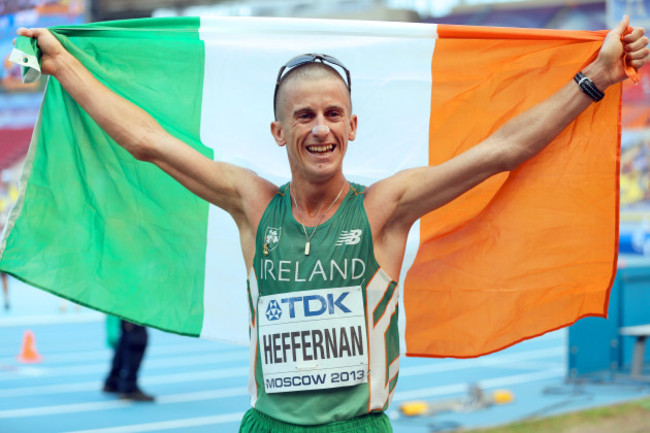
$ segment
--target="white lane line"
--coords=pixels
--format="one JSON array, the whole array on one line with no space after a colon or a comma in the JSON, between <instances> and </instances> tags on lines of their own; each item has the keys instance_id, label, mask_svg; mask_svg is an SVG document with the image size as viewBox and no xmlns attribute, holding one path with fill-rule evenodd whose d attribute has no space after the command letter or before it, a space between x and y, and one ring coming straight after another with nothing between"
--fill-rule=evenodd
<instances>
[{"instance_id":1,"label":"white lane line","mask_svg":"<svg viewBox=\"0 0 650 433\"><path fill-rule=\"evenodd\" d=\"M28 387L24 387L5 389L4 388L0 394L0 398L11 398L29 396L38 396L54 394L59 394L90 391L95 390L99 392L103 386L103 382L99 381L94 381L92 382L84 382L56 385Z\"/></svg>"},{"instance_id":2,"label":"white lane line","mask_svg":"<svg viewBox=\"0 0 650 433\"><path fill-rule=\"evenodd\" d=\"M399 374L403 377L461 370L472 368L509 365L508 366L516 369L517 363L523 363L535 359L557 357L564 360L565 347L557 347L540 349L505 355L491 355L486 357L438 362L419 366L403 367ZM86 374L104 374L110 361L110 354L107 353L106 362L94 364L71 366L53 367L48 364L21 365L13 366L7 371L0 371L0 382L16 380L23 380L27 378L58 377L76 376ZM206 365L211 366L217 366L223 363L235 361L248 361L249 357L248 350L243 349L224 353L212 353L190 356L184 356L161 358L157 357L151 358L147 356L144 364L147 371L169 367Z\"/></svg>"},{"instance_id":3,"label":"white lane line","mask_svg":"<svg viewBox=\"0 0 650 433\"><path fill-rule=\"evenodd\" d=\"M239 423L244 415L244 412L233 413L213 416L200 417L158 422L129 425L114 427L86 430L79 430L66 433L137 433L168 430L173 429L185 428L210 425L215 425L235 422Z\"/></svg>"},{"instance_id":4,"label":"white lane line","mask_svg":"<svg viewBox=\"0 0 650 433\"><path fill-rule=\"evenodd\" d=\"M45 364L12 367L10 371L6 372L0 372L0 381L23 380L27 377L54 377L75 376L87 374L104 374L110 366L110 355L104 363L59 367L52 367ZM173 367L194 367L202 365L213 367L226 362L235 361L248 361L249 358L248 351L241 351L232 353L197 355L147 359L146 354L143 366L147 371L164 368Z\"/></svg>"},{"instance_id":5,"label":"white lane line","mask_svg":"<svg viewBox=\"0 0 650 433\"><path fill-rule=\"evenodd\" d=\"M15 418L76 413L117 409L122 408L136 404L142 404L124 400L114 400L110 401L102 401L60 405L34 407L18 409L0 410L0 419ZM224 398L229 398L237 396L248 396L248 391L247 387L236 387L210 391L202 391L190 393L175 394L157 397L155 404L159 405Z\"/></svg>"},{"instance_id":6,"label":"white lane line","mask_svg":"<svg viewBox=\"0 0 650 433\"><path fill-rule=\"evenodd\" d=\"M248 367L240 367L231 369L220 369L197 371L172 374L147 375L140 378L140 382L147 387L164 384L187 383L191 382L213 380L231 377L247 377L248 373ZM10 398L22 396L43 395L65 393L83 392L100 390L102 386L102 382L98 381L88 381L82 382L64 384L13 388L5 389L0 392L0 399L5 398ZM545 370L560 367L562 364L555 362L520 362L514 365L510 364L506 365L508 369ZM403 368L407 372L406 376L411 376L415 374L411 368ZM535 355L540 353L538 351L532 354Z\"/></svg>"},{"instance_id":7,"label":"white lane line","mask_svg":"<svg viewBox=\"0 0 650 433\"><path fill-rule=\"evenodd\" d=\"M405 367L400 369L400 376L410 376L433 373L483 367L497 366L501 367L505 365L511 366L523 362L535 359L556 357L563 360L566 349L564 346L559 346L550 348L540 349L510 354L496 355L490 355L478 358L457 360L441 362L418 366Z\"/></svg>"},{"instance_id":8,"label":"white lane line","mask_svg":"<svg viewBox=\"0 0 650 433\"><path fill-rule=\"evenodd\" d=\"M134 403L120 401L110 401L106 402L90 402L86 403L51 406L6 410L0 410L0 419L48 415L62 413L74 413L104 410L120 408ZM562 368L555 368L545 371L505 376L479 381L478 385L483 389L487 389L563 377L566 371ZM247 387L235 387L218 390L193 392L180 394L164 395L157 398L156 404L174 404L174 403L244 396L248 394ZM461 393L466 392L468 385L467 381L448 385L424 388L395 393L394 402L400 401L427 398L444 395Z\"/></svg>"},{"instance_id":9,"label":"white lane line","mask_svg":"<svg viewBox=\"0 0 650 433\"><path fill-rule=\"evenodd\" d=\"M417 366L403 367L400 372L400 376L404 377L445 372L463 370L472 368L499 367L507 366L508 368L519 369L527 368L531 360L554 357L563 360L556 365L565 366L565 347L557 347L533 350L510 354L491 355L481 358L446 361ZM23 380L27 378L58 377L66 377L87 374L104 374L110 359L110 354L107 353L106 362L96 364L56 367L52 367L47 364L21 365L13 365L0 372L0 382L6 382L14 380ZM184 356L174 357L145 359L145 366L147 371L169 367L206 365L210 367L233 361L248 361L248 350L241 349L222 353L212 353L196 355L188 357L184 352ZM235 376L246 375L248 370L244 368L228 368L223 370Z\"/></svg>"},{"instance_id":10,"label":"white lane line","mask_svg":"<svg viewBox=\"0 0 650 433\"><path fill-rule=\"evenodd\" d=\"M543 370L547 370L553 368L561 367L566 368L566 364L563 362L550 360L545 362L541 361L522 362L515 364L508 364L505 368L512 370L539 371ZM485 366L488 367L495 367L504 368L503 366Z\"/></svg>"},{"instance_id":11,"label":"white lane line","mask_svg":"<svg viewBox=\"0 0 650 433\"><path fill-rule=\"evenodd\" d=\"M0 410L0 419L9 418L15 418L35 416L56 415L62 414L104 410L124 408L135 403L125 400L114 400L116 401L90 402L74 404L49 406L43 406L31 408Z\"/></svg>"},{"instance_id":12,"label":"white lane line","mask_svg":"<svg viewBox=\"0 0 650 433\"><path fill-rule=\"evenodd\" d=\"M215 357L230 356L234 353L245 353L248 357L248 349L239 348L230 350L224 350L209 344L185 343L187 344L176 344L160 346L156 345L147 348L145 357L152 358L165 355L181 353L185 354L196 353L212 353ZM71 362L78 363L95 360L106 360L112 357L113 351L109 348L108 349L81 351L70 351L63 353L41 353L46 360L48 364L55 363L67 363ZM5 364L11 364L16 362L16 356L0 358L0 365ZM19 352L20 346L14 351Z\"/></svg>"},{"instance_id":13,"label":"white lane line","mask_svg":"<svg viewBox=\"0 0 650 433\"><path fill-rule=\"evenodd\" d=\"M567 371L563 368L555 368L544 371L541 371L501 377L488 379L479 381L479 385L487 389L490 389L504 386L515 385L559 377L565 377Z\"/></svg>"},{"instance_id":14,"label":"white lane line","mask_svg":"<svg viewBox=\"0 0 650 433\"><path fill-rule=\"evenodd\" d=\"M240 367L231 369L206 370L202 371L139 377L139 382L145 387L163 384L185 383L235 377L247 377L248 373L248 367ZM0 398L9 398L26 396L81 392L94 391L100 391L103 385L102 381L88 381L84 382L41 386L23 387L4 389L0 392Z\"/></svg>"},{"instance_id":15,"label":"white lane line","mask_svg":"<svg viewBox=\"0 0 650 433\"><path fill-rule=\"evenodd\" d=\"M98 312L90 311L92 312L86 312L71 314L56 314L6 317L0 318L0 328L26 326L49 325L58 324L81 323L86 323L99 322L105 320L106 315Z\"/></svg>"},{"instance_id":16,"label":"white lane line","mask_svg":"<svg viewBox=\"0 0 650 433\"><path fill-rule=\"evenodd\" d=\"M173 374L152 375L141 377L140 382L143 386L148 387L164 384L188 383L192 382L214 380L232 377L247 377L248 373L248 367L240 367L232 369L222 369L198 371ZM26 387L20 387L4 389L0 393L0 399L5 398L9 398L69 393L95 391L99 391L104 383L100 381L86 381L86 382ZM548 363L537 362L525 364L527 370L547 370L559 367L557 363L548 362ZM508 365L507 368L512 369L512 365Z\"/></svg>"},{"instance_id":17,"label":"white lane line","mask_svg":"<svg viewBox=\"0 0 650 433\"><path fill-rule=\"evenodd\" d=\"M241 387L235 387L216 390L204 391L166 395L157 398L157 402L160 404L171 404L214 399L235 397L242 396L248 396L248 389L245 385Z\"/></svg>"},{"instance_id":18,"label":"white lane line","mask_svg":"<svg viewBox=\"0 0 650 433\"><path fill-rule=\"evenodd\" d=\"M532 382L556 378L564 377L566 373L565 368L554 368L548 370L537 372L505 376L484 380L478 381L478 385L484 389L495 388L505 386ZM428 398L448 394L463 393L467 392L468 385L467 381L462 383L456 383L447 385L416 389L407 391L396 392L392 402Z\"/></svg>"}]
</instances>

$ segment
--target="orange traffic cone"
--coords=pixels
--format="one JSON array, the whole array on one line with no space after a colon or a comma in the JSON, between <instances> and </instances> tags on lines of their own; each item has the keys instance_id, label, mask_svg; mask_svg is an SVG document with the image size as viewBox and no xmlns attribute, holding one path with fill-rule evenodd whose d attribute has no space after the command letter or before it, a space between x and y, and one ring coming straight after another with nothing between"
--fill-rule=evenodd
<instances>
[{"instance_id":1,"label":"orange traffic cone","mask_svg":"<svg viewBox=\"0 0 650 433\"><path fill-rule=\"evenodd\" d=\"M19 362L26 363L36 363L41 362L42 358L41 357L36 350L35 339L33 332L29 330L25 330L21 351L17 358L18 358Z\"/></svg>"}]
</instances>

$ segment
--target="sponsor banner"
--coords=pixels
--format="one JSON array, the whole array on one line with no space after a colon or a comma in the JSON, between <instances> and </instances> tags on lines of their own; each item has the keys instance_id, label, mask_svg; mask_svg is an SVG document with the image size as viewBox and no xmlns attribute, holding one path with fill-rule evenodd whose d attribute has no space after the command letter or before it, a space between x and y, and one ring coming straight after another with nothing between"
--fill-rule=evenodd
<instances>
[{"instance_id":1,"label":"sponsor banner","mask_svg":"<svg viewBox=\"0 0 650 433\"><path fill-rule=\"evenodd\" d=\"M269 393L323 389L354 385L367 382L367 372L368 360L364 308L361 286L313 290L264 296L260 297L258 305L259 317L259 342L265 390Z\"/></svg>"}]
</instances>

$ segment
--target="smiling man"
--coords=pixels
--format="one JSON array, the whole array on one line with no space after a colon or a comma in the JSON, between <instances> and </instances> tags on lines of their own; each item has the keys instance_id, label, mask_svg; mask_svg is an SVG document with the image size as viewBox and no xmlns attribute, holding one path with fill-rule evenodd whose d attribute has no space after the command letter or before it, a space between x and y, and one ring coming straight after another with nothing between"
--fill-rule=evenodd
<instances>
[{"instance_id":1,"label":"smiling man","mask_svg":"<svg viewBox=\"0 0 650 433\"><path fill-rule=\"evenodd\" d=\"M107 133L138 160L152 162L197 195L227 211L237 224L248 277L248 291L251 314L251 347L249 388L253 408L246 413L240 429L244 432L310 431L391 432L391 426L383 411L389 406L397 381L399 354L397 323L397 283L409 229L422 215L442 206L496 173L512 170L537 154L610 86L626 78L622 57L631 67L642 68L650 53L642 27L627 33L627 17L606 38L597 58L550 98L505 123L495 133L466 152L438 166L407 169L367 187L346 180L342 166L349 142L356 138L358 119L352 112L350 74L340 61L327 55L309 54L293 58L279 71L274 99L275 119L270 126L275 143L286 148L291 170L291 181L279 187L244 168L209 159L166 132L148 113L102 86L46 29L20 29L21 35L37 38L42 52L42 73L54 75L66 90Z\"/></svg>"}]
</instances>

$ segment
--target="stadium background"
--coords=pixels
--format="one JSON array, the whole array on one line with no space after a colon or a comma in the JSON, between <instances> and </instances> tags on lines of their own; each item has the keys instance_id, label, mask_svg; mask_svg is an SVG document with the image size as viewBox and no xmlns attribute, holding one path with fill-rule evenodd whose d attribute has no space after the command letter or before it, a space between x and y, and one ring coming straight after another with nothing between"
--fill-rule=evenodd
<instances>
[{"instance_id":1,"label":"stadium background","mask_svg":"<svg viewBox=\"0 0 650 433\"><path fill-rule=\"evenodd\" d=\"M177 431L231 431L248 403L244 392L247 350L155 332L142 374L144 385L161 396L155 408L137 409L98 397L101 378L108 366L109 352L103 343L103 320L100 314L78 309L11 279L12 310L0 314L0 432L63 431L173 431L175 423L162 420L173 407L186 422L176 421ZM17 186L40 103L44 80L31 86L20 85L20 70L7 61L17 26L34 27L152 16L199 15L271 16L384 20L494 26L592 30L608 28L623 12L632 15L632 23L650 28L650 0L545 0L512 2L397 0L259 0L237 1L181 0L0 0L0 228L17 196ZM478 360L405 360L394 406L420 398L439 405L467 403L467 385L476 384L489 391L504 386L515 392L516 403L496 409L450 410L449 418L396 419L396 432L452 431L456 426L483 426L647 396L647 384L611 380L625 374L630 355L622 355L623 348L630 353L632 343L618 337L605 341L605 347L594 352L595 367L584 364L587 341L602 330L600 322L580 321L588 324L552 333ZM622 123L620 250L629 263L644 263L650 251L650 78L646 70L638 87L625 84ZM616 284L611 298L618 301L614 312L623 316L625 305L636 303L638 308L618 322L648 322L645 284L626 292ZM38 364L25 366L15 358L23 352L25 331L34 331L43 360ZM604 369L608 381L606 387L574 380L585 371ZM174 405L192 403L192 414ZM52 417L57 410L71 414L67 417ZM186 353L184 362L173 356ZM199 370L193 378L187 376L193 369ZM576 347L584 354L577 358Z\"/></svg>"}]
</instances>

